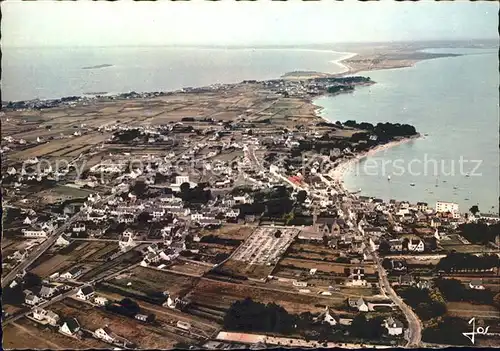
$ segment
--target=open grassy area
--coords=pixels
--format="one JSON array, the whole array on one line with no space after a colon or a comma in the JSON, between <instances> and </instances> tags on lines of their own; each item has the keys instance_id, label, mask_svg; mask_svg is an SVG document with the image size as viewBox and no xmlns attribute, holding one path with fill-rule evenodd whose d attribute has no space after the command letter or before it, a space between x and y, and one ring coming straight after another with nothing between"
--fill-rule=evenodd
<instances>
[{"instance_id":1,"label":"open grassy area","mask_svg":"<svg viewBox=\"0 0 500 351\"><path fill-rule=\"evenodd\" d=\"M159 328L150 325L144 324L134 319L115 314L82 302L68 298L53 305L52 310L62 316L76 318L82 327L93 331L106 325L115 333L119 336L124 337L130 341L135 343L141 348L172 348L175 343L179 341L185 341L186 339L182 337L177 337L172 334L167 334Z\"/></svg>"}]
</instances>

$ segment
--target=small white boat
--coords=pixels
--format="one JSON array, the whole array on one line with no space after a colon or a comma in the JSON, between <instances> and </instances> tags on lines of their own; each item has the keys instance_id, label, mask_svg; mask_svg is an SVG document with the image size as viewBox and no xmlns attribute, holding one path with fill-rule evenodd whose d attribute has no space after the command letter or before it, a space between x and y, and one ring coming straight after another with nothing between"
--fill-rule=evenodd
<instances>
[{"instance_id":1,"label":"small white boat","mask_svg":"<svg viewBox=\"0 0 500 351\"><path fill-rule=\"evenodd\" d=\"M415 186L415 183L410 183L410 186Z\"/></svg>"},{"instance_id":2,"label":"small white boat","mask_svg":"<svg viewBox=\"0 0 500 351\"><path fill-rule=\"evenodd\" d=\"M388 180L391 180L391 178L389 174L387 177Z\"/></svg>"},{"instance_id":3,"label":"small white boat","mask_svg":"<svg viewBox=\"0 0 500 351\"><path fill-rule=\"evenodd\" d=\"M465 177L469 177L469 174L467 173L466 172Z\"/></svg>"}]
</instances>

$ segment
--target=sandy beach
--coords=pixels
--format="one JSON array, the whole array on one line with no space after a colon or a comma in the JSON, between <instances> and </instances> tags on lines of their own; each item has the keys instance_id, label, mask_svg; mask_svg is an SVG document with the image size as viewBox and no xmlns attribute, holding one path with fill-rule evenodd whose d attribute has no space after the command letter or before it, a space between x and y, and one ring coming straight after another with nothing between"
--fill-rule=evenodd
<instances>
[{"instance_id":1,"label":"sandy beach","mask_svg":"<svg viewBox=\"0 0 500 351\"><path fill-rule=\"evenodd\" d=\"M344 192L348 192L343 185L343 180L346 174L356 166L359 162L365 158L372 156L379 152L384 151L396 146L418 139L422 137L422 135L418 134L417 135L390 142L376 147L372 149L362 153L360 153L355 156L341 161L334 169L329 172L329 176L342 188Z\"/></svg>"},{"instance_id":2,"label":"sandy beach","mask_svg":"<svg viewBox=\"0 0 500 351\"><path fill-rule=\"evenodd\" d=\"M345 54L346 55L341 58L337 60L329 61L331 62L342 67L343 70L337 74L344 74L352 72L352 68L343 62L354 57L358 55L359 54L347 52L343 54Z\"/></svg>"}]
</instances>

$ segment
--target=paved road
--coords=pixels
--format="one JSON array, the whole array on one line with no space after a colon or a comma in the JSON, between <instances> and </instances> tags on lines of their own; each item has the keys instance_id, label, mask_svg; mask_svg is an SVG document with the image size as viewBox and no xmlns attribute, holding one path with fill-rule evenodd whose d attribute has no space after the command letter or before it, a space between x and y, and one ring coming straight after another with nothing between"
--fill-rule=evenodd
<instances>
[{"instance_id":1,"label":"paved road","mask_svg":"<svg viewBox=\"0 0 500 351\"><path fill-rule=\"evenodd\" d=\"M387 294L396 305L400 308L407 318L409 331L408 343L407 343L406 347L417 347L421 344L422 328L421 322L418 317L409 306L404 303L403 301L396 293L393 289L388 279L387 274L385 270L382 266L379 258L377 252L369 250L373 257L376 264L379 275L380 283L381 288L383 292Z\"/></svg>"},{"instance_id":2,"label":"paved road","mask_svg":"<svg viewBox=\"0 0 500 351\"><path fill-rule=\"evenodd\" d=\"M23 261L4 277L2 279L1 286L3 288L9 284L16 276L18 274L29 267L32 263L42 255L49 247L53 245L60 235L74 223L81 215L82 211L77 213L61 226L56 229L47 239L29 254L27 258ZM118 192L100 200L100 202L105 202L118 195L122 192Z\"/></svg>"},{"instance_id":3,"label":"paved road","mask_svg":"<svg viewBox=\"0 0 500 351\"><path fill-rule=\"evenodd\" d=\"M79 212L72 217L64 224L56 229L46 240L30 253L28 257L23 261L4 277L2 279L1 286L3 288L9 284L16 276L18 274L27 268L47 250L68 227L76 221L79 217Z\"/></svg>"}]
</instances>

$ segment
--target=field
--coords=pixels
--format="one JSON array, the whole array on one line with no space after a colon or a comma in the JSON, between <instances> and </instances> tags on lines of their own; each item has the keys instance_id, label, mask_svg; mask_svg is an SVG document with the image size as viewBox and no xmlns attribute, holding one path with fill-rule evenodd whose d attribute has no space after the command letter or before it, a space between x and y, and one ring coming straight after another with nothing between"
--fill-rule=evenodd
<instances>
[{"instance_id":1,"label":"field","mask_svg":"<svg viewBox=\"0 0 500 351\"><path fill-rule=\"evenodd\" d=\"M89 304L68 298L51 306L51 310L66 318L73 317L78 320L82 328L93 331L106 325L117 335L123 337L132 342L137 344L139 348L171 348L179 341L187 341L192 342L192 340L162 329L152 325L144 324L134 319L119 315L94 307Z\"/></svg>"},{"instance_id":2,"label":"field","mask_svg":"<svg viewBox=\"0 0 500 351\"><path fill-rule=\"evenodd\" d=\"M210 335L220 329L220 325L208 319L199 316L186 313L179 310L153 304L140 300L142 301L136 301L144 313L154 313L157 318L170 323L173 322L182 321L187 322L200 333L204 335ZM103 296L112 301L121 301L125 296L104 290L98 290L98 295Z\"/></svg>"},{"instance_id":3,"label":"field","mask_svg":"<svg viewBox=\"0 0 500 351\"><path fill-rule=\"evenodd\" d=\"M312 260L289 258L285 258L280 261L278 268L284 266L292 266L296 268L308 270L315 268L320 272L330 273L334 273L338 275L343 275L346 268L362 266L365 270L365 274L375 274L375 268L371 265L356 265L335 263L325 262L316 260Z\"/></svg>"},{"instance_id":4,"label":"field","mask_svg":"<svg viewBox=\"0 0 500 351\"><path fill-rule=\"evenodd\" d=\"M162 292L167 292L175 298L186 294L197 283L197 278L174 274L156 269L142 267L138 266L129 271L123 273L111 280L103 284L101 288L111 291L121 292L135 297L147 301L158 303L162 303L165 299Z\"/></svg>"},{"instance_id":5,"label":"field","mask_svg":"<svg viewBox=\"0 0 500 351\"><path fill-rule=\"evenodd\" d=\"M224 239L244 240L253 232L253 228L237 225L232 225L228 224L223 226L219 229L215 230L202 230L198 235L201 237L209 235L215 236Z\"/></svg>"},{"instance_id":6,"label":"field","mask_svg":"<svg viewBox=\"0 0 500 351\"><path fill-rule=\"evenodd\" d=\"M342 305L345 298L342 296L315 296L293 293L291 289L280 289L261 286L257 283L253 285L249 284L238 284L202 278L193 290L187 297L192 302L203 305L221 309L227 309L233 302L250 297L256 301L267 303L274 302L282 306L288 311L292 313L299 313L308 311L313 312L319 312L323 310L325 305Z\"/></svg>"},{"instance_id":7,"label":"field","mask_svg":"<svg viewBox=\"0 0 500 351\"><path fill-rule=\"evenodd\" d=\"M73 241L70 245L56 252L43 254L33 265L33 272L43 278L45 278L56 272L61 274L67 271L74 266L82 266L84 272L83 276L76 278L84 280L97 279L105 275L111 274L125 268L130 265L140 261L141 256L138 251L133 250L123 254L119 251L117 243L89 241Z\"/></svg>"},{"instance_id":8,"label":"field","mask_svg":"<svg viewBox=\"0 0 500 351\"><path fill-rule=\"evenodd\" d=\"M479 305L466 302L447 302L448 315L456 317L467 318L473 318L471 317L480 318L487 318L500 319L500 310L494 306L486 305Z\"/></svg>"},{"instance_id":9,"label":"field","mask_svg":"<svg viewBox=\"0 0 500 351\"><path fill-rule=\"evenodd\" d=\"M92 338L87 338L80 340L65 336L48 327L41 327L36 323L25 318L3 327L3 349L55 349L59 350L80 349L90 349L109 348L109 345L105 343Z\"/></svg>"},{"instance_id":10,"label":"field","mask_svg":"<svg viewBox=\"0 0 500 351\"><path fill-rule=\"evenodd\" d=\"M212 265L202 264L194 261L178 258L173 264L169 265L168 270L178 272L182 274L201 276L212 268Z\"/></svg>"},{"instance_id":11,"label":"field","mask_svg":"<svg viewBox=\"0 0 500 351\"><path fill-rule=\"evenodd\" d=\"M323 245L316 245L309 243L300 243L294 242L289 249L287 253L287 257L296 258L319 260L332 261L339 257L339 251L328 248Z\"/></svg>"}]
</instances>

